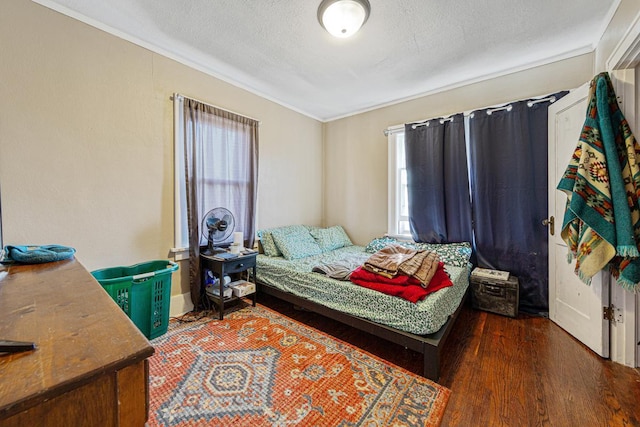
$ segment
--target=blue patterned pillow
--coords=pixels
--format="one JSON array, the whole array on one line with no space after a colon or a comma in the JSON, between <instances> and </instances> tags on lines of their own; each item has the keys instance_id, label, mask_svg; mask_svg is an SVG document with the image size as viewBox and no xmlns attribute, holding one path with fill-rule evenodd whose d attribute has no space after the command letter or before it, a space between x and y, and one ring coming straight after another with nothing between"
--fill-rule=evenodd
<instances>
[{"instance_id":1,"label":"blue patterned pillow","mask_svg":"<svg viewBox=\"0 0 640 427\"><path fill-rule=\"evenodd\" d=\"M264 229L266 230L258 230L257 234L263 249L264 254L271 257L278 257L282 255L282 254L274 242L273 237L270 230Z\"/></svg>"},{"instance_id":2,"label":"blue patterned pillow","mask_svg":"<svg viewBox=\"0 0 640 427\"><path fill-rule=\"evenodd\" d=\"M449 265L461 267L465 267L469 261L471 254L471 246L469 242L436 244L437 243L418 243L411 241L407 241L385 236L386 237L375 238L366 246L365 251L370 253L374 253L387 246L393 244L397 244L409 248L420 250L428 250L437 253L442 262Z\"/></svg>"},{"instance_id":3,"label":"blue patterned pillow","mask_svg":"<svg viewBox=\"0 0 640 427\"><path fill-rule=\"evenodd\" d=\"M339 225L327 228L316 228L309 231L318 244L323 252L329 251L347 246L352 246L352 243L342 226Z\"/></svg>"},{"instance_id":4,"label":"blue patterned pillow","mask_svg":"<svg viewBox=\"0 0 640 427\"><path fill-rule=\"evenodd\" d=\"M471 245L467 242L462 242L460 243L445 243L441 244L431 243L414 243L416 249L423 249L436 252L443 263L460 267L465 267L469 261L471 256Z\"/></svg>"},{"instance_id":5,"label":"blue patterned pillow","mask_svg":"<svg viewBox=\"0 0 640 427\"><path fill-rule=\"evenodd\" d=\"M375 238L365 247L365 251L369 253L374 253L392 244L398 244L402 245L402 243L409 243L405 242L389 237L385 236L383 237Z\"/></svg>"},{"instance_id":6,"label":"blue patterned pillow","mask_svg":"<svg viewBox=\"0 0 640 427\"><path fill-rule=\"evenodd\" d=\"M306 257L322 253L322 250L308 230L303 226L291 226L271 230L272 238L285 259L290 260Z\"/></svg>"},{"instance_id":7,"label":"blue patterned pillow","mask_svg":"<svg viewBox=\"0 0 640 427\"><path fill-rule=\"evenodd\" d=\"M308 226L304 225L287 225L289 226L284 226L258 230L257 235L263 248L264 254L271 257L281 257L282 253L276 244L273 238L272 232L276 230L283 230L283 232L288 233L291 231L301 231L305 229L310 230L317 227Z\"/></svg>"}]
</instances>

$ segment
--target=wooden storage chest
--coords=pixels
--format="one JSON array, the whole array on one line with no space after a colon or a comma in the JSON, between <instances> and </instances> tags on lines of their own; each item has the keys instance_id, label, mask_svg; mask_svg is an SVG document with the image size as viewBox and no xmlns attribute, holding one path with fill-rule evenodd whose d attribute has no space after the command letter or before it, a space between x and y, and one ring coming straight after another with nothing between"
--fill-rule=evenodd
<instances>
[{"instance_id":1,"label":"wooden storage chest","mask_svg":"<svg viewBox=\"0 0 640 427\"><path fill-rule=\"evenodd\" d=\"M518 314L519 294L519 279L511 274L507 280L502 280L480 276L472 272L470 282L472 290L472 304L474 308L515 318Z\"/></svg>"}]
</instances>

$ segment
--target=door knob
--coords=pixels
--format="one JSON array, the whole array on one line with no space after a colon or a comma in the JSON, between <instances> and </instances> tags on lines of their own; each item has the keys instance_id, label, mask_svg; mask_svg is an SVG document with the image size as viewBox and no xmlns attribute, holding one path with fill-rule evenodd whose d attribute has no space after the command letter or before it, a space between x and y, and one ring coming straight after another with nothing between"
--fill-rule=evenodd
<instances>
[{"instance_id":1,"label":"door knob","mask_svg":"<svg viewBox=\"0 0 640 427\"><path fill-rule=\"evenodd\" d=\"M554 235L554 216L552 216L547 219L546 218L542 220L542 225L547 226L549 226L549 231L552 236Z\"/></svg>"}]
</instances>

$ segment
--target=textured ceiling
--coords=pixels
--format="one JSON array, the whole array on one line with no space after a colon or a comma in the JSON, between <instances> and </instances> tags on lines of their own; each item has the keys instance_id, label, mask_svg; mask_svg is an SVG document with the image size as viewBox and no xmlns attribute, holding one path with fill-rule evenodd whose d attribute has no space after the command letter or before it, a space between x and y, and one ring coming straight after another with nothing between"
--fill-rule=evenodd
<instances>
[{"instance_id":1,"label":"textured ceiling","mask_svg":"<svg viewBox=\"0 0 640 427\"><path fill-rule=\"evenodd\" d=\"M39 3L144 46L317 119L326 121L451 87L520 69L593 51L620 0L370 0L372 10L368 21L356 35L347 39L334 39L317 23L318 0L33 0Z\"/></svg>"}]
</instances>

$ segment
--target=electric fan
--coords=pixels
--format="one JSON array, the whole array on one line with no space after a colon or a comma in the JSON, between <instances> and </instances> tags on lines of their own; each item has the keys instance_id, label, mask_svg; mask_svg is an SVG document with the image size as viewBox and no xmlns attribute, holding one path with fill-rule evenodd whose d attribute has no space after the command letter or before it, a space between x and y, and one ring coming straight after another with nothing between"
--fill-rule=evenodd
<instances>
[{"instance_id":1,"label":"electric fan","mask_svg":"<svg viewBox=\"0 0 640 427\"><path fill-rule=\"evenodd\" d=\"M204 216L201 227L203 236L207 238L209 252L212 253L222 252L225 250L216 249L216 245L220 245L222 243L233 233L235 226L235 220L233 214L225 208L218 207L213 209L212 209Z\"/></svg>"}]
</instances>

